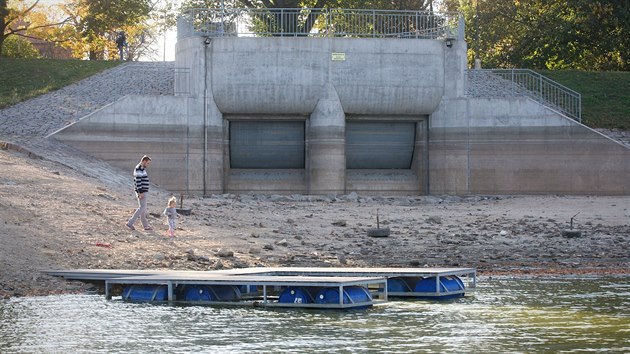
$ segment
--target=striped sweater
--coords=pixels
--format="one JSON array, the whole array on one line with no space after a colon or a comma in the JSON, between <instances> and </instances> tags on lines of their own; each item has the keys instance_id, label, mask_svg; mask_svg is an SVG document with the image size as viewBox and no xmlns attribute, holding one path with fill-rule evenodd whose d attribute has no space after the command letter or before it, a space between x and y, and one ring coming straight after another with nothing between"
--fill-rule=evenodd
<instances>
[{"instance_id":1,"label":"striped sweater","mask_svg":"<svg viewBox=\"0 0 630 354\"><path fill-rule=\"evenodd\" d=\"M144 167L139 163L135 168L134 173L135 192L140 193L145 193L149 191L149 178L147 173Z\"/></svg>"}]
</instances>

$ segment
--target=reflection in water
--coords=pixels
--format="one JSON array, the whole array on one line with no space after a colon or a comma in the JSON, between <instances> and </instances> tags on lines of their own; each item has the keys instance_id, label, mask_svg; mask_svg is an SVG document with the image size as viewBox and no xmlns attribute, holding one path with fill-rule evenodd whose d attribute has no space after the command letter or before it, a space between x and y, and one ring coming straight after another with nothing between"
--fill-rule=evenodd
<instances>
[{"instance_id":1,"label":"reflection in water","mask_svg":"<svg viewBox=\"0 0 630 354\"><path fill-rule=\"evenodd\" d=\"M453 302L395 301L366 310L335 311L331 310L275 309L240 307L176 306L129 303L105 300L103 296L57 296L12 299L0 303L0 353L94 352L111 353L134 352L243 352L266 351L317 352L458 352L557 352L610 350L616 352L630 352L630 277L606 278L517 279L505 278L486 279L482 277L475 292Z\"/></svg>"}]
</instances>

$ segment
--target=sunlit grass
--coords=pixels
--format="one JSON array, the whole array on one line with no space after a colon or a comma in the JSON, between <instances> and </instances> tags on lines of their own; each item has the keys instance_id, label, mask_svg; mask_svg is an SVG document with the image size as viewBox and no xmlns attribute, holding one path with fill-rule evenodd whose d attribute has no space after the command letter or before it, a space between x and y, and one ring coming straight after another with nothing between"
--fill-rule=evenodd
<instances>
[{"instance_id":1,"label":"sunlit grass","mask_svg":"<svg viewBox=\"0 0 630 354\"><path fill-rule=\"evenodd\" d=\"M568 71L540 71L540 73L565 86L580 93L582 98L582 122L586 125L595 128L615 128L625 130L630 130L630 72L587 72L566 70Z\"/></svg>"},{"instance_id":2,"label":"sunlit grass","mask_svg":"<svg viewBox=\"0 0 630 354\"><path fill-rule=\"evenodd\" d=\"M70 60L32 59L16 59L0 58L0 109L55 90L85 78L106 69L119 65L120 61L92 61Z\"/></svg>"}]
</instances>

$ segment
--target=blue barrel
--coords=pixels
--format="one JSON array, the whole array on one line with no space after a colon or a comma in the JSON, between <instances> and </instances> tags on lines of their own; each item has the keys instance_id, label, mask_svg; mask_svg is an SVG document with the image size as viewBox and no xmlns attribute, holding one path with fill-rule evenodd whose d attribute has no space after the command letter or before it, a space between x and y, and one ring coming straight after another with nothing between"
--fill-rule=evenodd
<instances>
[{"instance_id":1,"label":"blue barrel","mask_svg":"<svg viewBox=\"0 0 630 354\"><path fill-rule=\"evenodd\" d=\"M185 287L183 291L183 295L182 299L186 301L217 301L217 299L213 292L211 292L209 287L205 286L198 286L194 285Z\"/></svg>"},{"instance_id":2,"label":"blue barrel","mask_svg":"<svg viewBox=\"0 0 630 354\"><path fill-rule=\"evenodd\" d=\"M350 304L352 303L357 304L373 301L369 291L364 287L356 286L343 287L343 304ZM337 287L322 288L317 294L314 301L319 304L339 304L339 288ZM365 308L366 306L360 308Z\"/></svg>"},{"instance_id":3,"label":"blue barrel","mask_svg":"<svg viewBox=\"0 0 630 354\"><path fill-rule=\"evenodd\" d=\"M311 294L307 289L303 288L291 287L287 287L289 288L284 289L279 296L278 302L281 303L307 304L314 303L313 298Z\"/></svg>"},{"instance_id":4,"label":"blue barrel","mask_svg":"<svg viewBox=\"0 0 630 354\"><path fill-rule=\"evenodd\" d=\"M449 299L463 297L465 293L449 294L450 292L459 291L465 290L465 286L460 278L455 276L446 276L444 277L440 277L440 293L445 295L435 296L427 296L427 298L445 299ZM427 278L421 279L415 284L414 292L426 292L430 293L437 292L436 283L436 277L429 277Z\"/></svg>"},{"instance_id":5,"label":"blue barrel","mask_svg":"<svg viewBox=\"0 0 630 354\"><path fill-rule=\"evenodd\" d=\"M165 285L151 285L147 284L145 285L135 284L133 285L129 285L124 287L122 296L123 300L140 302L159 301L168 301L168 287Z\"/></svg>"},{"instance_id":6,"label":"blue barrel","mask_svg":"<svg viewBox=\"0 0 630 354\"><path fill-rule=\"evenodd\" d=\"M188 285L183 290L182 300L187 301L230 301L240 299L240 292L238 287L227 285L214 285L210 286L200 285Z\"/></svg>"},{"instance_id":7,"label":"blue barrel","mask_svg":"<svg viewBox=\"0 0 630 354\"><path fill-rule=\"evenodd\" d=\"M396 277L392 278L388 278L387 281L387 291L390 292L411 292L412 290L410 286L406 280L402 278Z\"/></svg>"}]
</instances>

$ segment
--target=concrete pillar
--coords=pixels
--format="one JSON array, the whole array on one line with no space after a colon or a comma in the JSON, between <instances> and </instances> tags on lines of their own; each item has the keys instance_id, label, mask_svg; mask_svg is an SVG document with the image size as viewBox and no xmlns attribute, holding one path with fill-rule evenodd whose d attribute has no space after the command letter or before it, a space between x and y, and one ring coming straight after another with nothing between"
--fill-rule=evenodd
<instances>
[{"instance_id":1,"label":"concrete pillar","mask_svg":"<svg viewBox=\"0 0 630 354\"><path fill-rule=\"evenodd\" d=\"M465 41L459 40L453 40L451 46L444 45L444 94L443 99L448 98L456 98L465 96L465 92L467 83L467 45Z\"/></svg>"},{"instance_id":2,"label":"concrete pillar","mask_svg":"<svg viewBox=\"0 0 630 354\"><path fill-rule=\"evenodd\" d=\"M443 100L437 111L432 114L429 119L429 187L428 194L438 195L443 194L469 194L469 166L470 144L468 133L469 129L468 100L464 98Z\"/></svg>"},{"instance_id":3,"label":"concrete pillar","mask_svg":"<svg viewBox=\"0 0 630 354\"><path fill-rule=\"evenodd\" d=\"M215 65L212 65L214 50L214 41L208 40L204 44L205 49L204 58L204 98L205 102L204 123L204 148L205 152L203 168L205 180L204 179L203 194L205 195L223 193L225 188L224 180L225 176L224 172L227 167L225 165L225 154L229 141L229 137L224 137L224 126L223 115L215 102L213 90L213 79L216 74L213 69Z\"/></svg>"},{"instance_id":4,"label":"concrete pillar","mask_svg":"<svg viewBox=\"0 0 630 354\"><path fill-rule=\"evenodd\" d=\"M223 115L219 110L212 97L208 96L206 104L207 113L206 126L206 134L205 139L206 143L205 170L205 186L204 195L224 193L225 164L224 155L227 150L227 146L229 137L224 137L224 128Z\"/></svg>"},{"instance_id":5,"label":"concrete pillar","mask_svg":"<svg viewBox=\"0 0 630 354\"><path fill-rule=\"evenodd\" d=\"M187 123L188 129L187 135L189 143L188 154L188 190L191 194L200 195L221 194L224 190L224 153L226 144L223 126L223 115L215 103L212 88L213 67L211 62L212 58L213 42L205 45L200 38L194 37L194 40L188 39L178 42L179 47L188 46L193 55L183 57L182 65L190 65L191 69L192 79L188 101Z\"/></svg>"},{"instance_id":6,"label":"concrete pillar","mask_svg":"<svg viewBox=\"0 0 630 354\"><path fill-rule=\"evenodd\" d=\"M309 159L308 163L309 183L309 194L345 194L345 115L335 88L330 83L327 84L325 97L320 99L310 117L308 136L308 146L307 155Z\"/></svg>"},{"instance_id":7,"label":"concrete pillar","mask_svg":"<svg viewBox=\"0 0 630 354\"><path fill-rule=\"evenodd\" d=\"M204 37L193 36L186 38L178 39L176 46L176 55L175 64L176 70L174 91L179 95L183 95L191 97L203 97L204 83L202 79L204 75L205 62L210 59L212 49L211 48L213 43L207 46L204 43Z\"/></svg>"},{"instance_id":8,"label":"concrete pillar","mask_svg":"<svg viewBox=\"0 0 630 354\"><path fill-rule=\"evenodd\" d=\"M186 130L185 134L187 142L186 161L186 174L188 178L186 188L182 191L194 195L201 195L203 192L204 173L201 167L203 163L204 154L203 133L204 126L203 107L203 99L199 98L187 97L187 105Z\"/></svg>"}]
</instances>

